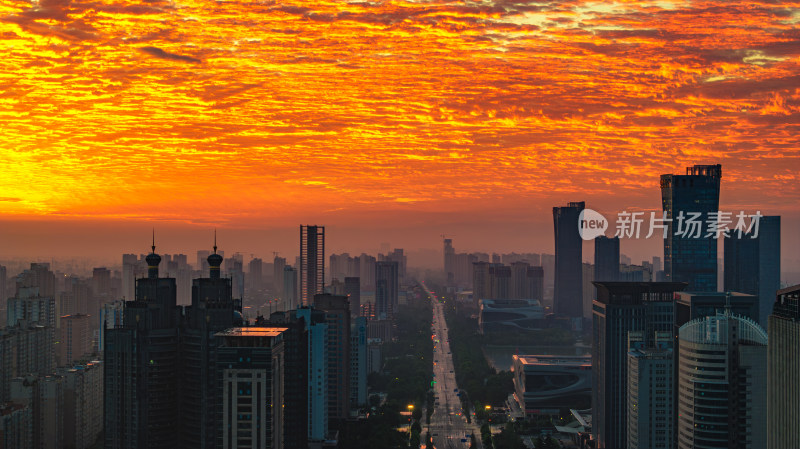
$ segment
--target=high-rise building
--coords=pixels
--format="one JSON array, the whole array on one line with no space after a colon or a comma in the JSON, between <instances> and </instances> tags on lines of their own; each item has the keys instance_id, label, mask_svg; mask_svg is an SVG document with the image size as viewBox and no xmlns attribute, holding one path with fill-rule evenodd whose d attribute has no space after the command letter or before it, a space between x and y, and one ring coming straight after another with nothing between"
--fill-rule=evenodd
<instances>
[{"instance_id":1,"label":"high-rise building","mask_svg":"<svg viewBox=\"0 0 800 449\"><path fill-rule=\"evenodd\" d=\"M97 405L103 402L103 364L99 361L92 361L83 365L79 365L59 370L59 375L64 378L63 405L63 428L64 448L87 449L94 447L103 430L103 409Z\"/></svg>"},{"instance_id":2,"label":"high-rise building","mask_svg":"<svg viewBox=\"0 0 800 449\"><path fill-rule=\"evenodd\" d=\"M344 287L345 293L349 298L351 313L351 318L354 319L360 315L360 308L361 304L360 295L360 277L351 277L349 276L344 278Z\"/></svg>"},{"instance_id":3,"label":"high-rise building","mask_svg":"<svg viewBox=\"0 0 800 449\"><path fill-rule=\"evenodd\" d=\"M594 281L615 281L619 280L620 262L620 241L619 237L610 238L602 235L594 238Z\"/></svg>"},{"instance_id":4,"label":"high-rise building","mask_svg":"<svg viewBox=\"0 0 800 449\"><path fill-rule=\"evenodd\" d=\"M218 355L216 380L221 398L221 415L215 415L217 432L211 433L218 438L217 447L224 449L250 449L263 448L276 449L284 447L283 418L284 408L284 347L282 335L286 328L238 327L214 335L222 340Z\"/></svg>"},{"instance_id":5,"label":"high-rise building","mask_svg":"<svg viewBox=\"0 0 800 449\"><path fill-rule=\"evenodd\" d=\"M367 377L368 373L367 368L367 321L365 317L357 317L352 319L353 324L351 333L350 356L350 406L355 408L367 405Z\"/></svg>"},{"instance_id":6,"label":"high-rise building","mask_svg":"<svg viewBox=\"0 0 800 449\"><path fill-rule=\"evenodd\" d=\"M282 297L284 310L292 310L296 308L300 305L299 300L297 270L296 270L290 266L284 266L282 277Z\"/></svg>"},{"instance_id":7,"label":"high-rise building","mask_svg":"<svg viewBox=\"0 0 800 449\"><path fill-rule=\"evenodd\" d=\"M594 281L595 269L594 265L584 262L582 265L582 283L583 287L582 296L582 317L590 321L592 317L592 304L595 297L595 288L593 282Z\"/></svg>"},{"instance_id":8,"label":"high-rise building","mask_svg":"<svg viewBox=\"0 0 800 449\"><path fill-rule=\"evenodd\" d=\"M135 280L138 276L138 268L139 262L137 256L134 254L122 254L122 299L129 300L133 299L135 295Z\"/></svg>"},{"instance_id":9,"label":"high-rise building","mask_svg":"<svg viewBox=\"0 0 800 449\"><path fill-rule=\"evenodd\" d=\"M721 165L697 165L687 168L686 175L665 174L660 177L663 210L666 214L667 235L664 241L664 262L666 281L688 282L687 291L700 292L717 292L717 239L713 236L707 236L706 224L713 221L712 213L718 213L721 175Z\"/></svg>"},{"instance_id":10,"label":"high-rise building","mask_svg":"<svg viewBox=\"0 0 800 449\"><path fill-rule=\"evenodd\" d=\"M780 225L781 221L779 216L764 216L760 218L758 237L753 238L753 233L742 233L740 238L736 231L724 239L724 291L734 291L756 295L759 299L759 314L756 320L763 328L767 323L767 318L772 311L776 291L780 288Z\"/></svg>"},{"instance_id":11,"label":"high-rise building","mask_svg":"<svg viewBox=\"0 0 800 449\"><path fill-rule=\"evenodd\" d=\"M443 255L444 253L444 267L445 281L447 285L451 285L455 283L455 250L452 244L452 239L444 238L443 242L444 244Z\"/></svg>"},{"instance_id":12,"label":"high-rise building","mask_svg":"<svg viewBox=\"0 0 800 449\"><path fill-rule=\"evenodd\" d=\"M399 280L398 269L398 263L393 261L382 261L376 263L376 270L375 275L376 283L375 298L377 314L378 319L393 319L398 311Z\"/></svg>"},{"instance_id":13,"label":"high-rise building","mask_svg":"<svg viewBox=\"0 0 800 449\"><path fill-rule=\"evenodd\" d=\"M800 427L800 284L778 291L773 310L768 321L767 390L767 449L780 449L792 447L800 447L800 435L797 431Z\"/></svg>"},{"instance_id":14,"label":"high-rise building","mask_svg":"<svg viewBox=\"0 0 800 449\"><path fill-rule=\"evenodd\" d=\"M582 317L582 239L579 233L579 217L585 206L585 202L571 202L565 207L554 207L553 211L555 242L555 273L554 310L556 314L568 317Z\"/></svg>"},{"instance_id":15,"label":"high-rise building","mask_svg":"<svg viewBox=\"0 0 800 449\"><path fill-rule=\"evenodd\" d=\"M599 448L614 449L628 447L627 437L628 433L628 367L629 337L634 333L639 333L647 338L658 332L671 332L673 328L674 294L686 287L686 283L670 282L657 283L651 282L595 282L598 297L593 303L593 318L592 367L593 372L592 405L592 432Z\"/></svg>"},{"instance_id":16,"label":"high-rise building","mask_svg":"<svg viewBox=\"0 0 800 449\"><path fill-rule=\"evenodd\" d=\"M473 265L473 299L475 310L482 299L495 299L491 297L491 280L488 262L475 262Z\"/></svg>"},{"instance_id":17,"label":"high-rise building","mask_svg":"<svg viewBox=\"0 0 800 449\"><path fill-rule=\"evenodd\" d=\"M59 365L71 365L75 362L83 359L94 351L92 351L91 337L92 333L88 315L80 314L66 315L61 318L60 338L57 344L58 348L57 352L59 356Z\"/></svg>"},{"instance_id":18,"label":"high-rise building","mask_svg":"<svg viewBox=\"0 0 800 449\"><path fill-rule=\"evenodd\" d=\"M232 278L221 277L221 266L223 259L217 252L216 242L212 254L208 256L209 277L194 279L192 285L192 304L184 309L184 317L180 332L179 356L181 361L179 369L179 404L181 410L179 423L180 441L185 447L206 448L213 448L218 436L217 422L219 410L222 406L222 399L219 394L219 382L212 368L218 358L222 338L216 338L216 334L242 325L241 302L233 297Z\"/></svg>"},{"instance_id":19,"label":"high-rise building","mask_svg":"<svg viewBox=\"0 0 800 449\"><path fill-rule=\"evenodd\" d=\"M258 258L253 258L248 264L248 271L247 276L248 282L248 289L251 295L252 294L259 290L263 289L263 263L262 259Z\"/></svg>"},{"instance_id":20,"label":"high-rise building","mask_svg":"<svg viewBox=\"0 0 800 449\"><path fill-rule=\"evenodd\" d=\"M350 309L347 297L327 294L319 294L314 297L314 308L323 311L328 328L327 348L328 356L328 416L330 421L337 422L348 418L349 414L350 398L349 390L350 386Z\"/></svg>"},{"instance_id":21,"label":"high-rise building","mask_svg":"<svg viewBox=\"0 0 800 449\"><path fill-rule=\"evenodd\" d=\"M674 428L674 412L672 392L673 378L673 335L669 332L656 333L652 340L647 341L641 333L629 333L628 372L628 422L627 447L631 449L669 449Z\"/></svg>"},{"instance_id":22,"label":"high-rise building","mask_svg":"<svg viewBox=\"0 0 800 449\"><path fill-rule=\"evenodd\" d=\"M41 376L29 375L29 376L13 378L10 383L11 401L16 404L31 407L33 418L33 447L44 449L63 449L64 445L63 433L64 429L64 379L60 376L53 375Z\"/></svg>"},{"instance_id":23,"label":"high-rise building","mask_svg":"<svg viewBox=\"0 0 800 449\"><path fill-rule=\"evenodd\" d=\"M180 314L180 307L176 305L176 284L174 278L159 278L158 267L161 260L153 245L151 254L147 255L148 277L136 280L136 300L126 302L122 327L105 330L104 411L105 448L112 449L151 447L156 448L177 447L179 442L180 415L179 410L178 381L180 377L178 318Z\"/></svg>"},{"instance_id":24,"label":"high-rise building","mask_svg":"<svg viewBox=\"0 0 800 449\"><path fill-rule=\"evenodd\" d=\"M682 326L679 331L678 364L677 440L675 445L679 449L687 449L711 447L744 448L764 448L767 438L767 334L754 320L726 313L695 319Z\"/></svg>"},{"instance_id":25,"label":"high-rise building","mask_svg":"<svg viewBox=\"0 0 800 449\"><path fill-rule=\"evenodd\" d=\"M705 293L681 292L677 295L675 303L674 325L673 334L677 335L680 327L692 320L708 316L713 316L729 309L732 314L749 318L755 321L759 315L759 305L757 296L735 292L709 292Z\"/></svg>"},{"instance_id":26,"label":"high-rise building","mask_svg":"<svg viewBox=\"0 0 800 449\"><path fill-rule=\"evenodd\" d=\"M375 257L362 253L358 259L358 275L360 279L362 291L374 291L376 284L376 280L375 276L376 272L376 265L377 261Z\"/></svg>"},{"instance_id":27,"label":"high-rise building","mask_svg":"<svg viewBox=\"0 0 800 449\"><path fill-rule=\"evenodd\" d=\"M55 297L55 274L50 269L50 263L30 263L30 269L25 270L17 276L16 283L16 294L23 288L30 288L34 287L38 288L38 295L42 297Z\"/></svg>"},{"instance_id":28,"label":"high-rise building","mask_svg":"<svg viewBox=\"0 0 800 449\"><path fill-rule=\"evenodd\" d=\"M321 226L300 225L300 262L299 266L300 286L299 292L302 301L302 305L313 305L314 295L323 293L324 289L325 243L325 228Z\"/></svg>"},{"instance_id":29,"label":"high-rise building","mask_svg":"<svg viewBox=\"0 0 800 449\"><path fill-rule=\"evenodd\" d=\"M95 297L102 298L103 303L109 300L111 295L111 271L104 267L93 268L92 285L92 293Z\"/></svg>"},{"instance_id":30,"label":"high-rise building","mask_svg":"<svg viewBox=\"0 0 800 449\"><path fill-rule=\"evenodd\" d=\"M52 330L55 329L58 321L56 316L55 301L52 296L46 297L38 295L38 287L23 287L18 290L16 296L8 299L7 306L7 326L12 327L23 321L30 323L40 324L48 327Z\"/></svg>"},{"instance_id":31,"label":"high-rise building","mask_svg":"<svg viewBox=\"0 0 800 449\"><path fill-rule=\"evenodd\" d=\"M13 378L30 374L39 375L45 375L51 373L54 367L53 333L50 328L42 325L32 324L23 321L10 328L0 329L0 403L10 400L10 385Z\"/></svg>"},{"instance_id":32,"label":"high-rise building","mask_svg":"<svg viewBox=\"0 0 800 449\"><path fill-rule=\"evenodd\" d=\"M328 340L329 331L324 312L306 307L296 309L296 316L304 321L308 330L307 377L307 420L308 441L321 442L327 438L329 430L329 384L334 382L329 375L329 362L330 358Z\"/></svg>"},{"instance_id":33,"label":"high-rise building","mask_svg":"<svg viewBox=\"0 0 800 449\"><path fill-rule=\"evenodd\" d=\"M286 259L276 255L273 261L273 285L277 298L284 299L284 292L283 288L284 284L284 269L286 266Z\"/></svg>"}]
</instances>

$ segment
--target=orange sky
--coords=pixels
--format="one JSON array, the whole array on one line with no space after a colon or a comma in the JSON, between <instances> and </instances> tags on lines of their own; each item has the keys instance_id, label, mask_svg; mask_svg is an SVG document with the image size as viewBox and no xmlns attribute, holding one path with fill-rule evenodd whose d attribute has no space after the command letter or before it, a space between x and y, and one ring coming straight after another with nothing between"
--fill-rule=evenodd
<instances>
[{"instance_id":1,"label":"orange sky","mask_svg":"<svg viewBox=\"0 0 800 449\"><path fill-rule=\"evenodd\" d=\"M7 235L32 221L93 220L94 226L106 222L191 224L237 228L293 227L302 222L342 226L402 227L397 222L431 210L430 234L437 237L447 226L468 221L480 229L482 217L521 223L539 220L552 233L551 206L582 199L598 211L659 208L658 176L697 163L723 163L723 209L760 209L772 214L798 214L800 154L800 2L713 2L451 1L212 1L6 0L0 3L0 170L0 210Z\"/></svg>"}]
</instances>

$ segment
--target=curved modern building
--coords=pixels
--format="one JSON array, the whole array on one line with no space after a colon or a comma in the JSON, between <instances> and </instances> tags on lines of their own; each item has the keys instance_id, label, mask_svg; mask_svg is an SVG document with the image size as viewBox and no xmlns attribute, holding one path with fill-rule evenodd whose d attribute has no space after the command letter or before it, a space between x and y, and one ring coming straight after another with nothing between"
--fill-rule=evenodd
<instances>
[{"instance_id":1,"label":"curved modern building","mask_svg":"<svg viewBox=\"0 0 800 449\"><path fill-rule=\"evenodd\" d=\"M589 356L513 355L512 370L514 375L515 399L527 417L538 415L554 415L565 412L569 409L587 409L591 407L591 394L592 382L591 357Z\"/></svg>"},{"instance_id":2,"label":"curved modern building","mask_svg":"<svg viewBox=\"0 0 800 449\"><path fill-rule=\"evenodd\" d=\"M679 329L678 413L677 424L678 430L677 449L750 448L764 447L766 443L766 393L767 333L752 319L726 314L718 314L689 321Z\"/></svg>"},{"instance_id":3,"label":"curved modern building","mask_svg":"<svg viewBox=\"0 0 800 449\"><path fill-rule=\"evenodd\" d=\"M481 299L479 302L479 330L483 333L497 331L520 330L531 330L541 328L541 321L544 317L544 309L538 300L528 299Z\"/></svg>"}]
</instances>

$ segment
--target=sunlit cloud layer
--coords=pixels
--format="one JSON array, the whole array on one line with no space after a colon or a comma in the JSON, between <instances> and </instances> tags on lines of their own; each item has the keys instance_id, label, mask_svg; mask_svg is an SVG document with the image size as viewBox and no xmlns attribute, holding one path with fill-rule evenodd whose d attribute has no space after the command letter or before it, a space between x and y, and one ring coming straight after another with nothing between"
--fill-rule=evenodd
<instances>
[{"instance_id":1,"label":"sunlit cloud layer","mask_svg":"<svg viewBox=\"0 0 800 449\"><path fill-rule=\"evenodd\" d=\"M586 191L623 205L644 201L642 191L657 192L657 177L695 163L723 163L723 184L735 204L797 209L800 156L800 2L716 2L445 1L162 1L6 0L0 3L0 170L0 210L4 215L136 217L202 221L210 215L256 221L304 215L308 210L335 211L409 208L428 210L490 207L494 201L516 202L521 207L548 207L562 194L579 200Z\"/></svg>"}]
</instances>

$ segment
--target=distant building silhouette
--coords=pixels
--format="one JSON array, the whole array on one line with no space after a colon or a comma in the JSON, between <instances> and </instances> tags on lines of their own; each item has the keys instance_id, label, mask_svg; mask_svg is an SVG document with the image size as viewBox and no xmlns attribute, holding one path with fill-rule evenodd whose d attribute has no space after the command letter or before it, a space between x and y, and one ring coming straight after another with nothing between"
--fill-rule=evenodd
<instances>
[{"instance_id":1,"label":"distant building silhouette","mask_svg":"<svg viewBox=\"0 0 800 449\"><path fill-rule=\"evenodd\" d=\"M776 292L780 287L780 260L781 256L780 245L781 221L779 216L765 216L760 218L759 231L757 238L752 238L753 234L743 233L740 239L736 231L724 239L724 290L746 293L756 295L759 299L759 315L756 319L762 327L766 326L768 317L772 310Z\"/></svg>"},{"instance_id":2,"label":"distant building silhouette","mask_svg":"<svg viewBox=\"0 0 800 449\"><path fill-rule=\"evenodd\" d=\"M314 295L323 293L325 276L324 274L325 258L325 228L322 226L308 226L300 225L300 262L299 266L300 286L300 297L304 306L313 305Z\"/></svg>"},{"instance_id":3,"label":"distant building silhouette","mask_svg":"<svg viewBox=\"0 0 800 449\"><path fill-rule=\"evenodd\" d=\"M619 237L613 237L599 236L594 239L594 281L618 281L620 272L620 241Z\"/></svg>"},{"instance_id":4,"label":"distant building silhouette","mask_svg":"<svg viewBox=\"0 0 800 449\"><path fill-rule=\"evenodd\" d=\"M377 319L394 319L399 304L399 263L392 261L380 261L376 263L376 270L375 275L376 283L375 298Z\"/></svg>"},{"instance_id":5,"label":"distant building silhouette","mask_svg":"<svg viewBox=\"0 0 800 449\"><path fill-rule=\"evenodd\" d=\"M574 318L582 316L582 300L583 296L582 281L582 239L579 233L579 217L585 206L585 202L571 202L565 207L553 207L555 242L555 273L554 310L556 314Z\"/></svg>"}]
</instances>

